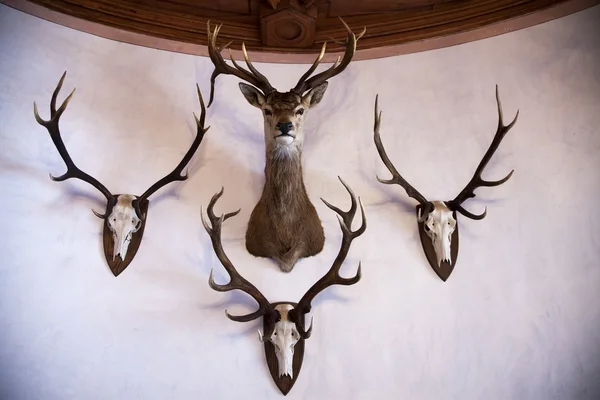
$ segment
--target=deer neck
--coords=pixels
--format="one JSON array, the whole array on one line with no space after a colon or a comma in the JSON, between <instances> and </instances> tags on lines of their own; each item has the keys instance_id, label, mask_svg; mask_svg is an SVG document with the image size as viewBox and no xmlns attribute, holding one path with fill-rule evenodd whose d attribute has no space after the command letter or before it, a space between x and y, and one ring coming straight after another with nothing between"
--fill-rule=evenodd
<instances>
[{"instance_id":1,"label":"deer neck","mask_svg":"<svg viewBox=\"0 0 600 400\"><path fill-rule=\"evenodd\" d=\"M274 149L267 151L265 169L265 185L263 193L263 197L279 209L288 210L308 198L304 184L303 179L301 160L302 150L300 146L292 146L287 149Z\"/></svg>"}]
</instances>

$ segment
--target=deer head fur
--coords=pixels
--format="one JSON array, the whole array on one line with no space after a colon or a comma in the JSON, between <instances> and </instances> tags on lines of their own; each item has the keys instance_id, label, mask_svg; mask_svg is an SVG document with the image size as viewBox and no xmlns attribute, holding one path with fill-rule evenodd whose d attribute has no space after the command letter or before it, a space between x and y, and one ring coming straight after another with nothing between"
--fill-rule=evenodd
<instances>
[{"instance_id":1,"label":"deer head fur","mask_svg":"<svg viewBox=\"0 0 600 400\"><path fill-rule=\"evenodd\" d=\"M324 234L320 219L307 193L303 180L301 159L304 136L304 122L309 110L321 101L328 86L327 80L340 73L348 66L356 50L356 42L365 32L355 35L345 23L348 33L344 56L330 68L311 77L326 52L326 43L324 43L319 56L293 89L287 92L280 92L273 88L266 77L253 66L242 43L242 47L248 71L231 59L233 67L226 63L220 53L225 46L218 48L216 42L220 24L212 32L208 24L209 54L215 68L211 78L211 94L209 106L212 102L216 77L220 74L231 74L249 83L240 82L239 87L248 102L261 110L263 115L266 158L265 167L265 183L261 197L251 214L246 235L246 249L255 256L273 258L283 272L290 272L299 258L317 254L324 248Z\"/></svg>"}]
</instances>

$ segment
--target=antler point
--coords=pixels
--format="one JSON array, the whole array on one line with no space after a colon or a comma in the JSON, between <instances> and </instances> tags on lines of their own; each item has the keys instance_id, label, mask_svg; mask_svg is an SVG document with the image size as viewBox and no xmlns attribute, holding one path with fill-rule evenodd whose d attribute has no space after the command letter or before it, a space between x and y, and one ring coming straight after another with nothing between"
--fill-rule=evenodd
<instances>
[{"instance_id":1,"label":"antler point","mask_svg":"<svg viewBox=\"0 0 600 400\"><path fill-rule=\"evenodd\" d=\"M391 180L386 180L382 179L378 176L376 174L376 178L380 183L387 184L392 184Z\"/></svg>"},{"instance_id":2,"label":"antler point","mask_svg":"<svg viewBox=\"0 0 600 400\"><path fill-rule=\"evenodd\" d=\"M93 209L92 210L92 211L96 217L103 219L106 217L106 216L97 212Z\"/></svg>"}]
</instances>

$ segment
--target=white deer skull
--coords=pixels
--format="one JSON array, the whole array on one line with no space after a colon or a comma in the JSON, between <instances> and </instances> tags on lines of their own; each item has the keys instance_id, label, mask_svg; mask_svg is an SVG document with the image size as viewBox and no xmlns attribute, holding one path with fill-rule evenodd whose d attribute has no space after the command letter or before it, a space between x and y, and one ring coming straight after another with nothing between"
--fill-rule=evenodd
<instances>
[{"instance_id":1,"label":"white deer skull","mask_svg":"<svg viewBox=\"0 0 600 400\"><path fill-rule=\"evenodd\" d=\"M117 254L123 260L125 260L126 254L134 232L137 232L141 226L141 221L138 217L132 203L136 196L127 194L118 195L117 202L107 220L108 225L113 235L114 250L113 253L113 262Z\"/></svg>"},{"instance_id":2,"label":"white deer skull","mask_svg":"<svg viewBox=\"0 0 600 400\"><path fill-rule=\"evenodd\" d=\"M443 201L432 201L433 209L424 219L421 215L421 209L419 209L419 222L424 222L424 230L431 240L437 257L438 267L440 267L443 260L451 265L451 242L452 234L456 227L456 220L453 216L453 213Z\"/></svg>"},{"instance_id":3,"label":"white deer skull","mask_svg":"<svg viewBox=\"0 0 600 400\"><path fill-rule=\"evenodd\" d=\"M280 313L280 320L276 322L271 336L268 340L275 346L275 353L278 360L279 377L286 375L293 379L293 364L294 346L299 341L300 336L296 327L295 323L291 322L288 317L288 312L294 308L291 304L280 304L274 308ZM263 334L258 330L260 340L263 341Z\"/></svg>"}]
</instances>

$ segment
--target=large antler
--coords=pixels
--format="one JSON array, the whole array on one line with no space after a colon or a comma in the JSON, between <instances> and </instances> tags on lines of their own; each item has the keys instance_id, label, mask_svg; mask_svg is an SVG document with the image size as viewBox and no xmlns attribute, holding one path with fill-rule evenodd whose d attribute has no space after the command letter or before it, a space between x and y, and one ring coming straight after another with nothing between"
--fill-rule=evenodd
<instances>
[{"instance_id":1,"label":"large antler","mask_svg":"<svg viewBox=\"0 0 600 400\"><path fill-rule=\"evenodd\" d=\"M300 95L326 81L344 71L351 61L356 51L356 43L366 32L366 27L364 27L361 33L357 35L354 34L350 28L341 17L339 19L344 25L348 32L345 53L340 63L339 59L328 69L310 78L310 76L315 70L324 56L326 49L326 41L323 45L320 54L309 69L300 79L292 91Z\"/></svg>"},{"instance_id":2,"label":"large antler","mask_svg":"<svg viewBox=\"0 0 600 400\"><path fill-rule=\"evenodd\" d=\"M242 316L233 316L226 312L227 317L232 320L239 322L247 322L262 316L269 315L274 316L277 312L274 308L261 292L251 283L240 275L224 251L221 240L221 228L224 221L238 214L240 210L216 217L213 210L215 204L224 192L223 187L220 192L214 195L211 199L207 208L207 214L210 221L210 226L206 221L201 210L202 222L211 239L215 253L217 257L230 276L230 282L222 285L215 283L213 277L213 270L211 269L209 280L209 284L212 289L221 292L225 292L237 289L247 293L255 299L259 306L258 310L250 314ZM265 333L265 337L269 338L270 334Z\"/></svg>"},{"instance_id":3,"label":"large antler","mask_svg":"<svg viewBox=\"0 0 600 400\"><path fill-rule=\"evenodd\" d=\"M50 174L50 178L54 181L63 181L70 178L77 178L90 184L100 191L107 198L107 208L105 214L100 214L93 210L94 214L101 218L107 218L116 202L116 198L112 195L110 191L96 179L78 168L74 163L71 158L62 139L59 127L59 120L75 91L75 89L70 93L58 109L56 109L56 100L66 75L65 71L53 93L51 98L50 109L51 113L50 120L43 120L39 115L36 103L34 101L34 114L36 121L47 129L54 144L67 167L67 172L59 177L55 177Z\"/></svg>"},{"instance_id":4,"label":"large antler","mask_svg":"<svg viewBox=\"0 0 600 400\"><path fill-rule=\"evenodd\" d=\"M493 140L489 148L477 168L472 178L469 182L456 198L447 203L450 209L457 211L466 217L477 220L483 219L487 214L487 207L481 215L476 215L464 209L461 205L464 201L470 198L475 197L474 190L480 187L492 187L500 185L506 182L512 175L514 171L513 169L507 176L500 180L496 181L486 181L480 177L487 164L495 153L504 137L517 121L519 113L518 110L512 122L508 125L504 125L503 120L503 114L497 84L496 86L496 96L499 120L497 130Z\"/></svg>"},{"instance_id":5,"label":"large antler","mask_svg":"<svg viewBox=\"0 0 600 400\"><path fill-rule=\"evenodd\" d=\"M259 89L266 95L276 90L271 85L266 77L259 72L252 64L248 56L244 42L242 44L242 49L246 64L250 71L246 70L237 63L230 54L230 58L234 66L232 67L226 63L221 54L221 51L230 45L231 41L219 48L216 43L217 37L222 25L217 25L212 33L209 20L207 23L207 31L209 56L215 67L211 77L211 90L208 108L212 104L214 96L214 86L216 78L220 74L231 74L255 86Z\"/></svg>"},{"instance_id":6,"label":"large antler","mask_svg":"<svg viewBox=\"0 0 600 400\"><path fill-rule=\"evenodd\" d=\"M408 196L415 199L420 203L423 213L421 217L426 219L427 214L433 209L433 205L419 192L402 177L392 163L387 154L382 143L379 132L382 114L382 112L378 110L378 94L375 101L374 118L374 141L379 154L383 162L392 175L392 178L388 180L384 180L377 177L378 181L385 184L397 184L404 188Z\"/></svg>"},{"instance_id":7,"label":"large antler","mask_svg":"<svg viewBox=\"0 0 600 400\"><path fill-rule=\"evenodd\" d=\"M182 175L183 170L189 162L197 150L203 139L205 133L209 130L210 126L206 128L204 126L205 122L206 110L201 92L197 84L197 91L199 100L201 107L201 114L199 120L194 112L194 116L197 127L197 131L195 139L181 161L175 168L175 169L154 184L139 197L133 200L133 204L138 218L142 219L142 213L140 209L140 204L151 195L162 187L174 181L185 181L188 177L187 171Z\"/></svg>"},{"instance_id":8,"label":"large antler","mask_svg":"<svg viewBox=\"0 0 600 400\"><path fill-rule=\"evenodd\" d=\"M291 316L301 336L306 339L310 337L312 326L312 322L307 332L303 328L303 321L304 315L311 311L311 301L322 291L332 285L352 285L358 282L361 277L361 264L359 263L356 275L351 278L344 278L339 275L340 269L349 251L352 241L357 237L363 234L366 228L366 218L362 202L359 197L358 202L360 206L362 218L362 223L359 229L353 232L351 227L357 208L357 202L355 194L349 186L339 177L338 177L350 195L351 199L351 208L346 212L322 199L326 206L338 214L338 218L343 235L340 250L329 271L310 288L301 299L293 310L290 311Z\"/></svg>"}]
</instances>

